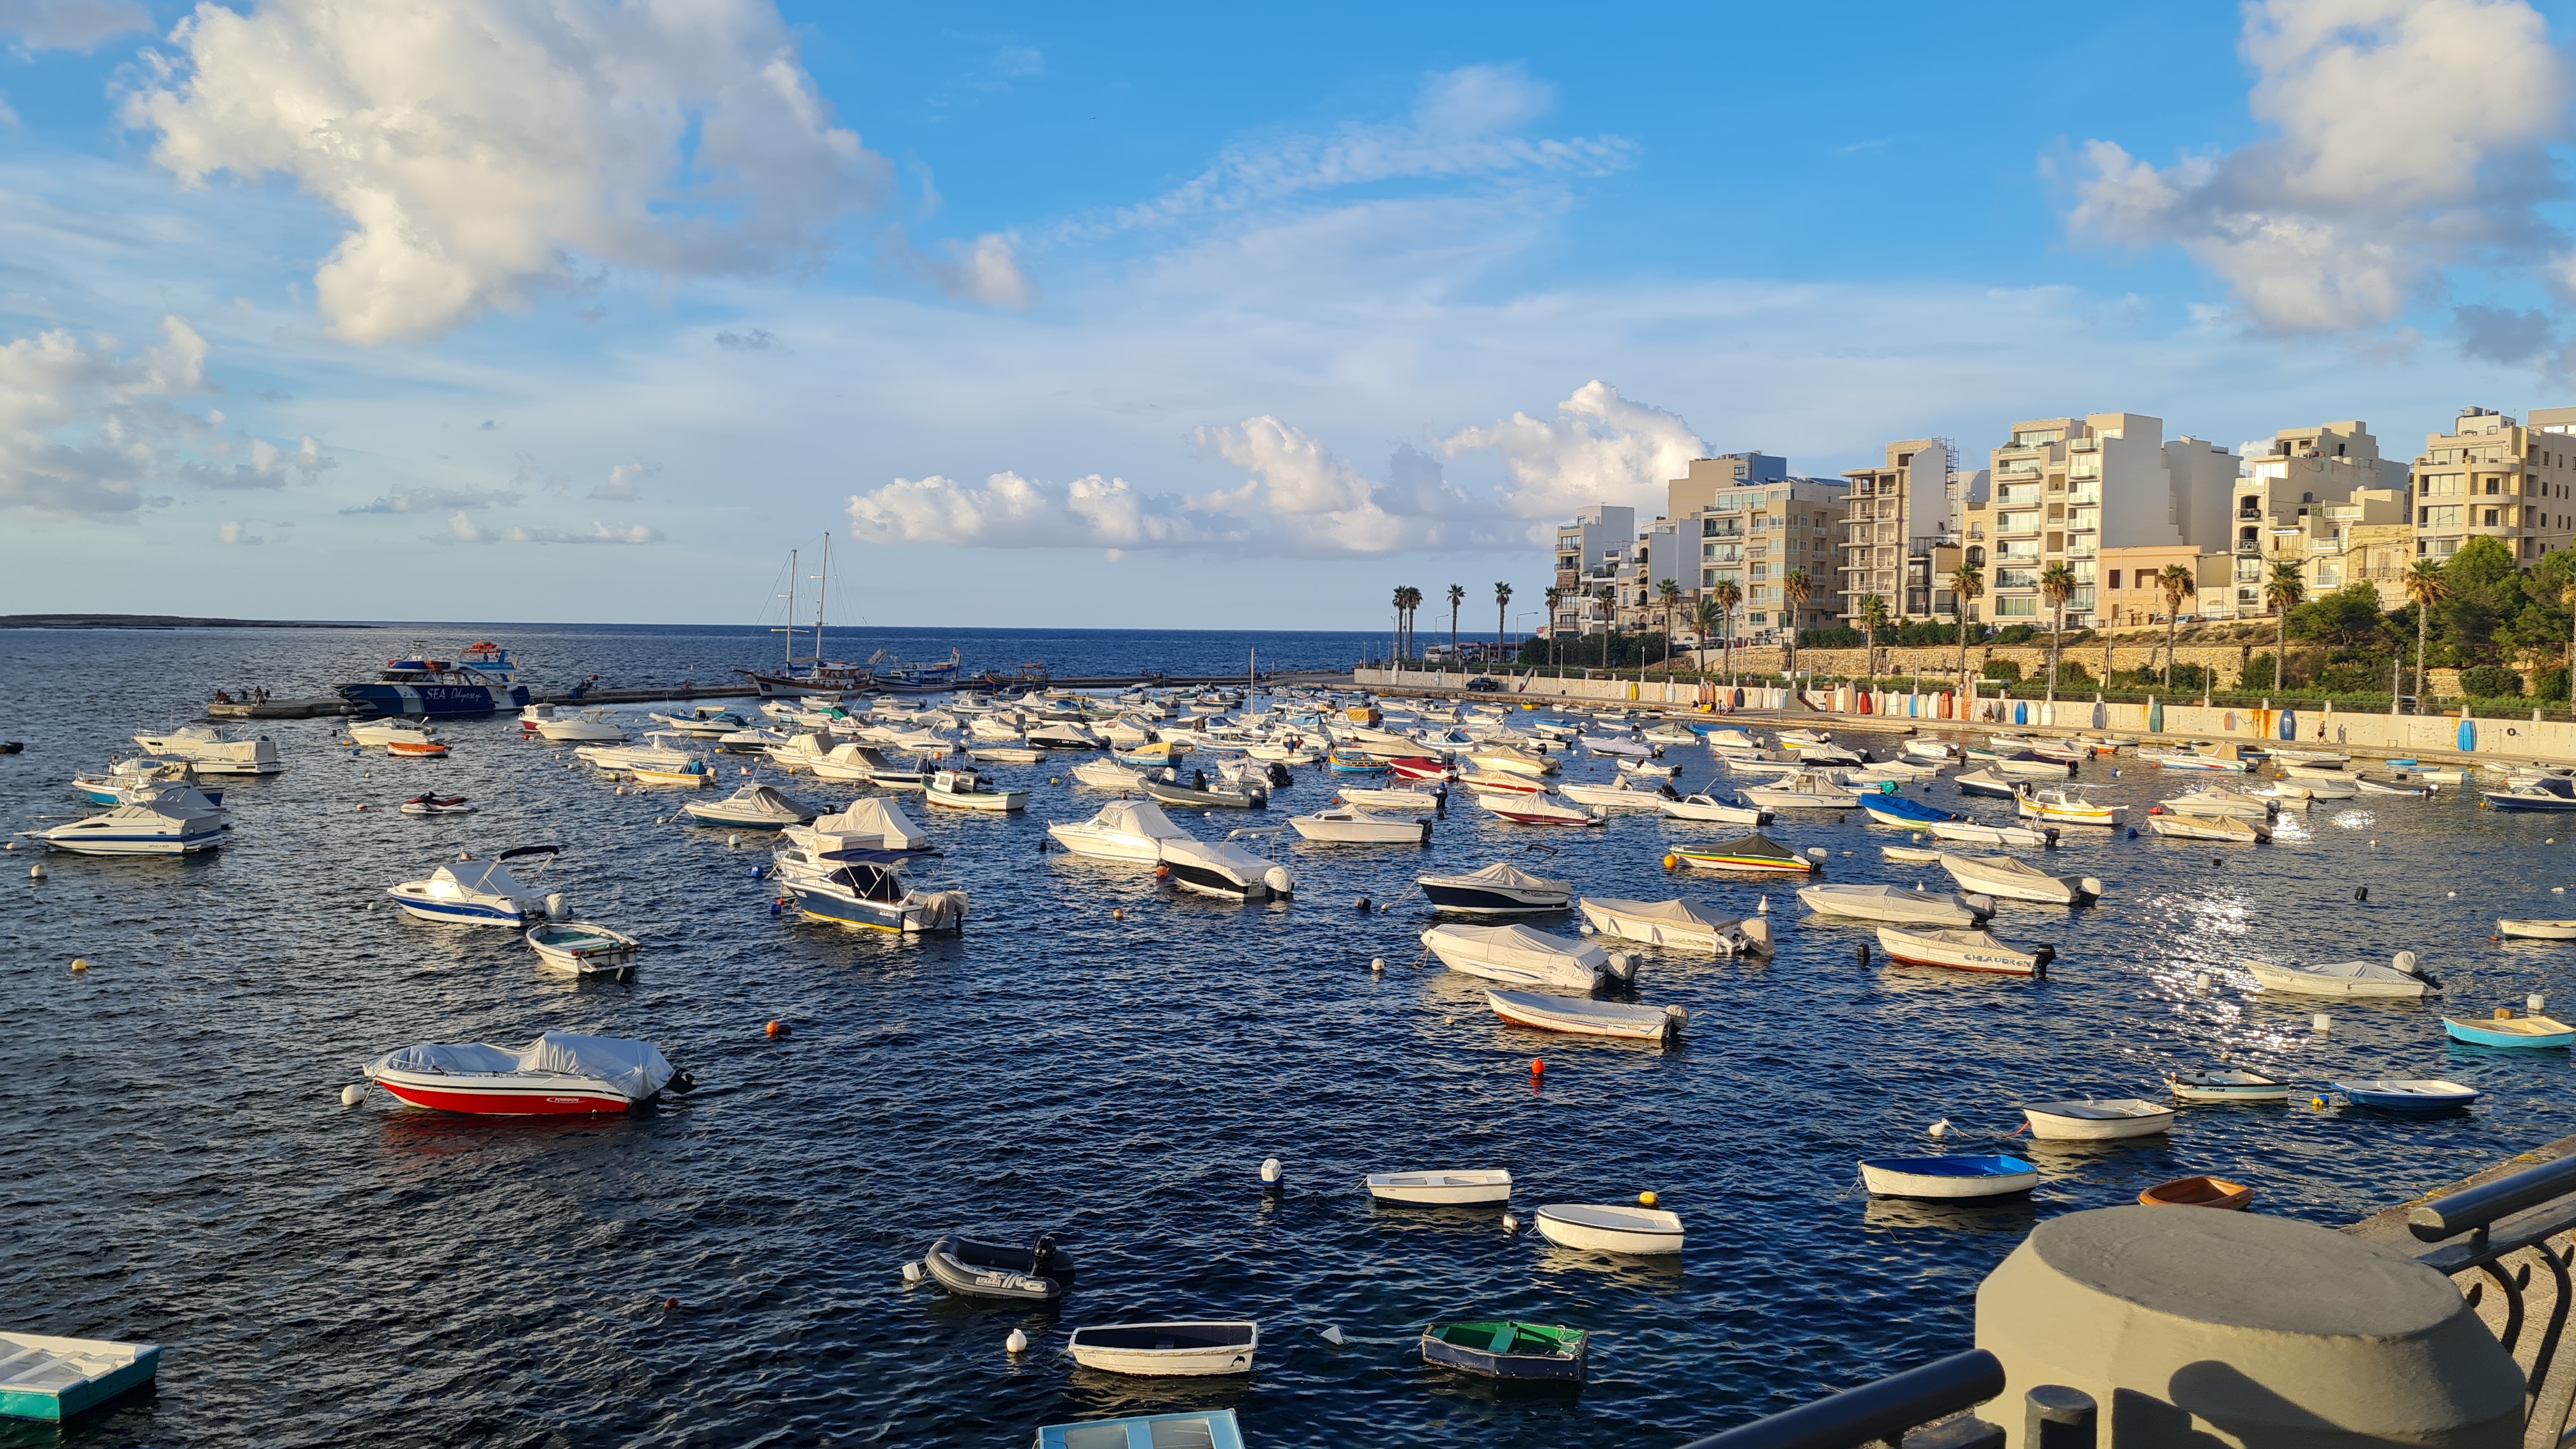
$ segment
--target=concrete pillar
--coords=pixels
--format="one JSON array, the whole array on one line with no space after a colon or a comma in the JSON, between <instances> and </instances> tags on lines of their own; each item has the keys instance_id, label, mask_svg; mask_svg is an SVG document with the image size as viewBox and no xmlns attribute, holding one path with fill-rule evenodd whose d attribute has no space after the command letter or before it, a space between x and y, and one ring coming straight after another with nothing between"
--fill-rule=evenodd
<instances>
[{"instance_id":1,"label":"concrete pillar","mask_svg":"<svg viewBox=\"0 0 2576 1449\"><path fill-rule=\"evenodd\" d=\"M1976 1342L2003 1360L2012 1403L2038 1384L2062 1384L2092 1395L2105 1417L2103 1441L2125 1449L2388 1449L2513 1449L2522 1442L2523 1386L2519 1370L2446 1277L2395 1251L2311 1225L2251 1213L2133 1206L2072 1213L2041 1224L1979 1287ZM2022 1449L2022 1425L2006 1414L2009 1446Z\"/></svg>"}]
</instances>

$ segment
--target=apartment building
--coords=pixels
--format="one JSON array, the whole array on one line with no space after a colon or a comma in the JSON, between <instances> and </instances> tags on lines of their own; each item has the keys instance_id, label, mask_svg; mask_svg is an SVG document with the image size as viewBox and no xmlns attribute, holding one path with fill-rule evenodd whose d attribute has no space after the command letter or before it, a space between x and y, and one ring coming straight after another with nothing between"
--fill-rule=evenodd
<instances>
[{"instance_id":1,"label":"apartment building","mask_svg":"<svg viewBox=\"0 0 2576 1449\"><path fill-rule=\"evenodd\" d=\"M2365 422L2354 420L2279 431L2266 449L2242 459L2235 492L2232 576L2222 610L2214 600L2206 611L2245 619L2273 612L2265 597L2272 565L2285 561L2298 565L2311 597L2364 577L2385 584L2404 566L2403 551L2388 548L2390 526L2409 522L2409 466L2383 457Z\"/></svg>"},{"instance_id":2,"label":"apartment building","mask_svg":"<svg viewBox=\"0 0 2576 1449\"><path fill-rule=\"evenodd\" d=\"M1708 493L1704 507L1676 518L1684 542L1697 544L1697 579L1682 584L1703 598L1722 582L1734 582L1743 596L1733 626L1739 639L1764 640L1781 637L1789 630L1831 627L1839 622L1845 603L1837 556L1847 488L1842 482L1787 475L1784 470L1777 476ZM1788 598L1787 578L1794 572L1805 573L1809 594L1802 604ZM1677 480L1676 497L1690 480Z\"/></svg>"},{"instance_id":3,"label":"apartment building","mask_svg":"<svg viewBox=\"0 0 2576 1449\"><path fill-rule=\"evenodd\" d=\"M1570 523L1558 525L1554 578L1560 596L1551 625L1557 634L1572 635L1587 632L1587 625L1604 617L1592 597L1602 588L1615 587L1618 569L1636 542L1635 508L1601 504L1579 511Z\"/></svg>"},{"instance_id":4,"label":"apartment building","mask_svg":"<svg viewBox=\"0 0 2576 1449\"><path fill-rule=\"evenodd\" d=\"M2049 614L2039 594L2039 579L2051 566L2065 564L2076 583L2065 613L2070 627L2088 624L2104 609L2100 555L2108 548L2166 547L2219 555L2228 551L2228 512L2239 464L2227 447L2185 435L2166 441L2160 418L2123 412L2024 421L2013 426L2010 443L1992 450L1989 497L1962 507L1964 559L1985 568L1985 618L1998 624L2037 623Z\"/></svg>"},{"instance_id":5,"label":"apartment building","mask_svg":"<svg viewBox=\"0 0 2576 1449\"><path fill-rule=\"evenodd\" d=\"M2527 426L2493 409L2470 407L2459 414L2452 433L2427 435L2426 449L2411 468L2416 557L2446 560L2472 537L2494 537L2525 566L2576 538L2576 464L2576 408L2536 409Z\"/></svg>"},{"instance_id":6,"label":"apartment building","mask_svg":"<svg viewBox=\"0 0 2576 1449\"><path fill-rule=\"evenodd\" d=\"M1683 479L1669 480L1666 518L1677 519L1689 517L1711 508L1718 494L1748 487L1785 481L1789 477L1786 459L1752 450L1691 461Z\"/></svg>"},{"instance_id":7,"label":"apartment building","mask_svg":"<svg viewBox=\"0 0 2576 1449\"><path fill-rule=\"evenodd\" d=\"M2161 576L2166 567L2179 565L2191 571L2196 592L2184 598L2180 606L2183 616L2212 617L2212 609L2229 604L2233 575L2231 556L2181 543L2102 548L2096 561L2099 574L2091 623L2101 626L2137 626L2163 622L2168 609ZM2076 623L2071 602L2068 615L2070 629ZM2040 620L2024 621L2046 624L2045 610Z\"/></svg>"},{"instance_id":8,"label":"apartment building","mask_svg":"<svg viewBox=\"0 0 2576 1449\"><path fill-rule=\"evenodd\" d=\"M1947 439L1911 439L1886 444L1880 467L1845 471L1846 498L1837 569L1844 598L1843 621L1855 622L1863 599L1874 594L1884 601L1891 615L1904 622L1954 617L1956 606L1944 579L1959 565L1961 517L1966 504L1985 497L1987 471L1959 472L1955 447Z\"/></svg>"}]
</instances>

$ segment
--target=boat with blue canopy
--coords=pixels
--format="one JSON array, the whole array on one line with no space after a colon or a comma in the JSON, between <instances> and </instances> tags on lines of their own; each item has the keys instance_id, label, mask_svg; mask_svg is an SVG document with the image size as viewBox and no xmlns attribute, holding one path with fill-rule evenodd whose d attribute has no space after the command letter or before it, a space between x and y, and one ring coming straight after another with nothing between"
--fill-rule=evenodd
<instances>
[{"instance_id":1,"label":"boat with blue canopy","mask_svg":"<svg viewBox=\"0 0 2576 1449\"><path fill-rule=\"evenodd\" d=\"M2038 1168L2026 1160L2006 1155L1947 1155L1943 1156L1864 1159L1857 1163L1865 1188L1875 1196L1946 1200L1993 1198L2029 1193L2039 1182Z\"/></svg>"},{"instance_id":2,"label":"boat with blue canopy","mask_svg":"<svg viewBox=\"0 0 2576 1449\"><path fill-rule=\"evenodd\" d=\"M1915 800L1891 793L1859 796L1858 804L1870 818L1878 823L1903 828L1914 828L1957 820L1956 814L1938 810Z\"/></svg>"}]
</instances>

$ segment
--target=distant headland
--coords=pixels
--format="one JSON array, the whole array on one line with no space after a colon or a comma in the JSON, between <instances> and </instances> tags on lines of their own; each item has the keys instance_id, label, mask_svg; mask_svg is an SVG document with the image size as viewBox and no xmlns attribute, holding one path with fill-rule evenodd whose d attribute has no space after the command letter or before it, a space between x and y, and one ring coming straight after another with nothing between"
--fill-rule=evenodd
<instances>
[{"instance_id":1,"label":"distant headland","mask_svg":"<svg viewBox=\"0 0 2576 1449\"><path fill-rule=\"evenodd\" d=\"M63 613L0 615L0 629L170 629L193 628L284 628L295 629L378 628L382 625L317 621L286 621L129 614Z\"/></svg>"}]
</instances>

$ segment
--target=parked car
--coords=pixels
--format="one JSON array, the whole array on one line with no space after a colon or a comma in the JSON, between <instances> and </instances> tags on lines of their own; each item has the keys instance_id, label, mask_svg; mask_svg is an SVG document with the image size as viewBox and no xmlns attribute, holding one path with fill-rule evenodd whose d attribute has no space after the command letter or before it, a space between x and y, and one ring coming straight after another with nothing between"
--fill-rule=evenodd
<instances>
[{"instance_id":1,"label":"parked car","mask_svg":"<svg viewBox=\"0 0 2576 1449\"><path fill-rule=\"evenodd\" d=\"M1479 677L1469 681L1466 687L1469 692L1500 692L1503 688L1502 681L1489 677Z\"/></svg>"}]
</instances>

